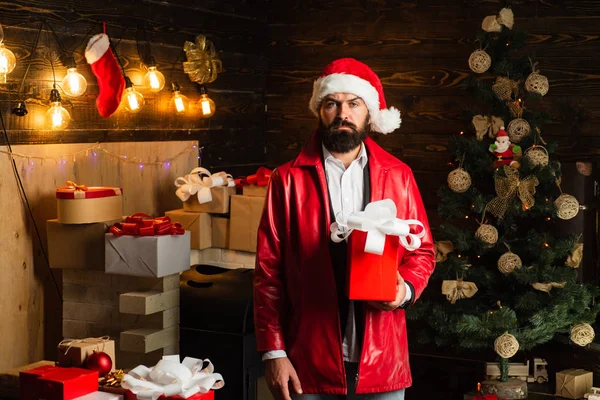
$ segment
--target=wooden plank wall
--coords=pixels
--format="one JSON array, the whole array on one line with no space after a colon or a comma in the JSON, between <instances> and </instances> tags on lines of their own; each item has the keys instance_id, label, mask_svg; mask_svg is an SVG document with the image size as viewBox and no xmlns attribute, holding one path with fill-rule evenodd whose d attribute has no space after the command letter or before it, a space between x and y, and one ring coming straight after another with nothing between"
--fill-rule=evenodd
<instances>
[{"instance_id":1,"label":"wooden plank wall","mask_svg":"<svg viewBox=\"0 0 600 400\"><path fill-rule=\"evenodd\" d=\"M446 179L450 154L447 150L449 136L470 129L460 116L462 111L473 104L473 99L464 94L462 85L470 72L467 61L471 52L479 47L475 40L484 17L498 12L502 6L500 1L461 0L453 2L438 0L336 0L325 2L314 0L290 0L271 5L269 12L270 27L267 140L269 164L277 165L294 158L316 126L316 120L308 110L313 82L328 62L341 57L354 57L370 65L382 79L387 103L400 109L403 116L402 128L394 133L377 139L383 147L409 164L414 170L430 215L434 217L437 204L436 192ZM550 91L538 105L550 114L551 122L543 133L544 138L559 140L561 156L575 159L600 155L600 98L597 94L600 83L597 67L600 60L600 40L597 23L600 12L600 2L586 2L563 0L512 1L518 28L530 33L527 49L534 53L542 72L550 79Z\"/></svg>"},{"instance_id":2,"label":"wooden plank wall","mask_svg":"<svg viewBox=\"0 0 600 400\"><path fill-rule=\"evenodd\" d=\"M109 154L100 149L85 151L91 148L89 144L19 145L13 147L14 152L33 157L15 157L17 167L45 248L46 244L46 220L56 218L55 189L67 180L72 180L92 186L118 186L124 189L124 214L130 215L139 211L151 215L164 215L165 211L180 208L182 203L174 194L173 180L186 173L197 164L198 150L196 141L177 141L171 142L108 143L101 145ZM0 334L3 339L0 343L0 371L43 359L56 359L56 344L62 339L62 306L41 251L38 239L26 207L21 200L9 157L0 153L0 187L2 191L0 202L0 218L3 228L0 232L3 244L0 248L1 272L0 289ZM148 163L170 159L169 165L145 165L141 169L138 162ZM114 155L140 160L134 163L125 162ZM57 282L61 285L61 270L53 270ZM34 157L49 157L43 161Z\"/></svg>"},{"instance_id":3,"label":"wooden plank wall","mask_svg":"<svg viewBox=\"0 0 600 400\"><path fill-rule=\"evenodd\" d=\"M15 150L34 155L66 153L97 142L135 142L178 141L173 143L124 143L110 144L115 152L157 159L190 141L198 141L202 149L201 164L212 170L226 170L235 175L246 174L264 163L265 97L267 62L264 50L267 43L266 16L262 5L238 0L86 0L12 0L0 4L0 22L4 29L4 44L17 56L17 68L8 77L8 83L0 86L0 111L5 121L11 143L36 146L15 146ZM5 227L0 234L4 240L0 250L2 273L0 284L0 334L3 338L0 348L0 370L40 359L55 357L55 345L61 337L61 308L42 258L31 223L22 205L7 157L0 154L0 185L3 195L0 204L0 219ZM146 166L142 171L134 164L119 169L115 164L88 159L67 160L65 165L47 163L43 166L24 160L19 167L44 242L45 220L56 216L52 188L69 178L81 179L87 184L114 183L117 178L125 188L125 212L143 211L155 214L177 207L172 191L173 179L198 164L195 155L167 173L154 175ZM100 118L94 105L99 87L84 56L87 33L95 26L94 34L101 31L100 21L107 22L107 30L134 84L139 84L145 71L138 54L136 38L144 40L144 30L159 68L165 75L168 85L157 95L139 88L147 100L141 113L131 116L120 110L109 119ZM194 115L177 118L167 104L171 96L168 81L179 81L183 93L192 100L200 98L198 89L182 71L184 41L193 40L196 34L204 34L213 42L225 69L216 81L206 87L218 108L212 119L203 120ZM73 119L67 130L58 133L44 130L43 115L48 108L53 66L59 84L67 70L60 62L60 53L51 33L43 28L37 52L31 53L32 45L42 21L47 21L54 29L63 47L74 52L79 71L87 78L87 94L77 99L62 98ZM30 114L21 119L11 115L10 110L18 99L26 100ZM19 95L19 87L30 59L32 67ZM0 149L5 149L5 140L0 134Z\"/></svg>"},{"instance_id":4,"label":"wooden plank wall","mask_svg":"<svg viewBox=\"0 0 600 400\"><path fill-rule=\"evenodd\" d=\"M4 26L5 43L17 56L17 67L8 77L8 84L0 87L0 110L8 117L6 122L13 143L49 143L113 141L199 140L203 147L203 165L212 168L228 168L235 174L247 172L243 169L254 168L264 160L264 96L267 68L264 50L267 43L266 17L262 7L235 0L214 1L170 0L166 1L144 0L73 0L61 1L15 0L0 5L0 23ZM140 85L146 69L139 56L138 45L145 55L146 38L160 71L164 73L168 84L160 93L154 94L138 86L145 97L146 103L141 113L132 115L120 110L109 119L100 118L95 107L98 86L84 55L87 33L95 26L94 33L101 32L100 20L107 22L107 30L124 65L125 71L135 85ZM225 69L214 83L207 85L211 97L217 105L217 111L211 119L200 119L196 113L182 117L176 116L169 104L171 96L170 81L177 81L191 101L199 100L198 84L192 83L182 69L184 40L193 41L196 34L204 34L213 42ZM61 45L69 52L73 49L79 72L87 78L88 88L84 96L74 99L63 96L63 101L73 120L66 131L58 133L44 131L43 116L49 104L49 93L52 86L52 65L59 83L67 72L59 58L62 54L48 29L43 28L37 52L30 57L31 48L42 19L47 21L56 32ZM20 118L7 114L20 97L26 99L30 115ZM17 92L29 59L34 60L20 96Z\"/></svg>"}]
</instances>

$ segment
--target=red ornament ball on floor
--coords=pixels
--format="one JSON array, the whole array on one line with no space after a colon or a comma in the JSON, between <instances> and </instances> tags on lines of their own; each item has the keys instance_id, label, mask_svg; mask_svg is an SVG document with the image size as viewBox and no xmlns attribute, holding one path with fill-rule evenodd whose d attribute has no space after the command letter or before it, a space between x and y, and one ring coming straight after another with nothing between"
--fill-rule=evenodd
<instances>
[{"instance_id":1,"label":"red ornament ball on floor","mask_svg":"<svg viewBox=\"0 0 600 400\"><path fill-rule=\"evenodd\" d=\"M84 365L86 369L98 371L101 378L106 375L112 370L112 359L107 353L94 351L92 354L87 357Z\"/></svg>"}]
</instances>

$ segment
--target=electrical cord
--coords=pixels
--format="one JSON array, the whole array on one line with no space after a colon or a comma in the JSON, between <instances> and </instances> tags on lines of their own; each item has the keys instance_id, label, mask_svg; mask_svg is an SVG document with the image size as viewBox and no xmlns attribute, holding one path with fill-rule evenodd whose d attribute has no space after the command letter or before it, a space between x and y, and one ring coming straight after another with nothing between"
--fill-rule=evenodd
<instances>
[{"instance_id":1,"label":"electrical cord","mask_svg":"<svg viewBox=\"0 0 600 400\"><path fill-rule=\"evenodd\" d=\"M25 189L20 176L14 159L12 156L12 149L7 131L2 113L0 111L0 121L3 133L10 155L13 172L17 181L21 198L27 207L28 213L33 224L42 254L46 262L47 267L55 287L57 294L62 304L63 298L60 289L50 265L48 257L44 248L43 241L32 211Z\"/></svg>"},{"instance_id":2,"label":"electrical cord","mask_svg":"<svg viewBox=\"0 0 600 400\"><path fill-rule=\"evenodd\" d=\"M41 34L44 24L44 22L42 22L38 31L30 52L30 58L25 72L22 79L18 92L17 92L19 97L20 97L23 89L24 83L25 81L33 61L33 55L37 48Z\"/></svg>"}]
</instances>

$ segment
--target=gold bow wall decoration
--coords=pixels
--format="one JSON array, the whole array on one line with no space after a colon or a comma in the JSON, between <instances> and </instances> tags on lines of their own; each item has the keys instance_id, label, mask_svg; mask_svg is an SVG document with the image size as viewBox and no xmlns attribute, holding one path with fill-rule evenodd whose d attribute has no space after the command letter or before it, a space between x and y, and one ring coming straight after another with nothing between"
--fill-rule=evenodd
<instances>
[{"instance_id":1,"label":"gold bow wall decoration","mask_svg":"<svg viewBox=\"0 0 600 400\"><path fill-rule=\"evenodd\" d=\"M190 80L199 84L210 83L216 80L218 73L222 73L222 64L216 53L213 43L203 35L197 35L194 42L185 41L184 46L184 51L186 54L187 62L183 62L184 72L189 75Z\"/></svg>"}]
</instances>

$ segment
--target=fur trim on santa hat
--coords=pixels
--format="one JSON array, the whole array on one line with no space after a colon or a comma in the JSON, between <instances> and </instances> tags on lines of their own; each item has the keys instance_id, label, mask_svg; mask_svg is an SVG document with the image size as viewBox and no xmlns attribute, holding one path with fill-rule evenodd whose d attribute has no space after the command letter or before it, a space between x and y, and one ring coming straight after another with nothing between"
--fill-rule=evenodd
<instances>
[{"instance_id":1,"label":"fur trim on santa hat","mask_svg":"<svg viewBox=\"0 0 600 400\"><path fill-rule=\"evenodd\" d=\"M319 117L319 111L322 101L327 95L335 93L351 93L361 98L365 103L369 111L371 120L371 128L373 131L385 134L389 133L400 127L401 121L401 115L399 110L393 107L386 109L380 109L379 93L369 81L350 74L338 73L334 73L320 78L315 81L313 87L313 94L308 106L315 116Z\"/></svg>"}]
</instances>

